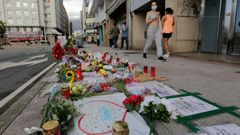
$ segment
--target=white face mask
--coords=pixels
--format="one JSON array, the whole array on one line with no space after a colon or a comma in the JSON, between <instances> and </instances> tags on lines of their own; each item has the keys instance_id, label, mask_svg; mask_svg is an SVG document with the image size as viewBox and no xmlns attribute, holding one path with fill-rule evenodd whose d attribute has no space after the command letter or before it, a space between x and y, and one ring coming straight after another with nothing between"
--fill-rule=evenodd
<instances>
[{"instance_id":1,"label":"white face mask","mask_svg":"<svg viewBox=\"0 0 240 135\"><path fill-rule=\"evenodd\" d=\"M151 6L152 11L153 10L156 10L157 8L157 6L155 5L153 6Z\"/></svg>"}]
</instances>

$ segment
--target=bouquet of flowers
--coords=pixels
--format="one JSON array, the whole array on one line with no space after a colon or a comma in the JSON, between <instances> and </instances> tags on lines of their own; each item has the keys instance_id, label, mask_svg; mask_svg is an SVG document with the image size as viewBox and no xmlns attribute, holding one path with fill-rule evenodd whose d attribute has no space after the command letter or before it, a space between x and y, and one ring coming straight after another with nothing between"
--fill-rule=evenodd
<instances>
[{"instance_id":1,"label":"bouquet of flowers","mask_svg":"<svg viewBox=\"0 0 240 135\"><path fill-rule=\"evenodd\" d=\"M175 111L176 109L171 106L167 101L165 98L161 99L157 97L154 95L149 95L144 97L144 101L141 103L140 110L140 114L144 117L145 117L146 122L147 122L151 129L151 132L154 132L155 130L155 123L157 120L169 123L170 122L170 118L175 119L176 119Z\"/></svg>"},{"instance_id":2,"label":"bouquet of flowers","mask_svg":"<svg viewBox=\"0 0 240 135\"><path fill-rule=\"evenodd\" d=\"M168 122L170 121L170 117L174 119L174 114L175 108L174 108L169 104L165 98L161 99L153 95L149 96L146 96L141 104L140 111L141 114L145 115L149 118L150 118L152 122L156 120L159 120L164 122Z\"/></svg>"},{"instance_id":3,"label":"bouquet of flowers","mask_svg":"<svg viewBox=\"0 0 240 135\"><path fill-rule=\"evenodd\" d=\"M52 54L55 59L60 60L61 60L64 54L64 51L59 42L58 40L52 50Z\"/></svg>"},{"instance_id":4,"label":"bouquet of flowers","mask_svg":"<svg viewBox=\"0 0 240 135\"><path fill-rule=\"evenodd\" d=\"M140 109L141 102L145 99L141 96L139 95L131 95L130 97L126 98L123 102L123 103L128 111L130 112L136 110L138 112Z\"/></svg>"}]
</instances>

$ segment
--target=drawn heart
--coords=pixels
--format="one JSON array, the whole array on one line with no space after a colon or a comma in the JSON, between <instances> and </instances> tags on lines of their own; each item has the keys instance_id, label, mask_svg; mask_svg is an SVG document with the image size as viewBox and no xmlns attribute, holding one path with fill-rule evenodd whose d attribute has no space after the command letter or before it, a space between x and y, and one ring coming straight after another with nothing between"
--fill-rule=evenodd
<instances>
[{"instance_id":1,"label":"drawn heart","mask_svg":"<svg viewBox=\"0 0 240 135\"><path fill-rule=\"evenodd\" d=\"M80 106L81 113L85 115L80 116L79 120L78 121L78 128L84 133L88 135L102 135L111 134L112 132L112 125L113 125L115 121L122 120L124 121L127 114L127 111L124 106L120 105L110 101L100 100L96 100L84 104Z\"/></svg>"}]
</instances>

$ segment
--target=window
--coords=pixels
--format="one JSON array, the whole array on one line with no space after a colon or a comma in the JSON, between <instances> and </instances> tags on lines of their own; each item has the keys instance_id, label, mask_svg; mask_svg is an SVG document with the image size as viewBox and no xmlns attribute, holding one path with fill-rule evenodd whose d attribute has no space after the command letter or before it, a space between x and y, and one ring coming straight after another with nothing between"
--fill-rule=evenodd
<instances>
[{"instance_id":1,"label":"window","mask_svg":"<svg viewBox=\"0 0 240 135\"><path fill-rule=\"evenodd\" d=\"M32 3L31 6L33 8L37 8L37 3Z\"/></svg>"},{"instance_id":2,"label":"window","mask_svg":"<svg viewBox=\"0 0 240 135\"><path fill-rule=\"evenodd\" d=\"M16 14L17 16L21 16L21 11L20 10L16 10Z\"/></svg>"},{"instance_id":3,"label":"window","mask_svg":"<svg viewBox=\"0 0 240 135\"><path fill-rule=\"evenodd\" d=\"M33 19L32 22L33 20L33 24L36 24L34 25L38 24L37 19Z\"/></svg>"},{"instance_id":4,"label":"window","mask_svg":"<svg viewBox=\"0 0 240 135\"><path fill-rule=\"evenodd\" d=\"M6 5L7 7L11 7L11 2L9 0Z\"/></svg>"},{"instance_id":5,"label":"window","mask_svg":"<svg viewBox=\"0 0 240 135\"><path fill-rule=\"evenodd\" d=\"M20 3L19 1L18 1L15 2L15 7L19 8L20 6L21 8Z\"/></svg>"},{"instance_id":6,"label":"window","mask_svg":"<svg viewBox=\"0 0 240 135\"><path fill-rule=\"evenodd\" d=\"M8 10L7 13L8 16L11 16L12 15L12 11Z\"/></svg>"},{"instance_id":7,"label":"window","mask_svg":"<svg viewBox=\"0 0 240 135\"><path fill-rule=\"evenodd\" d=\"M37 12L36 11L32 11L32 16L37 16Z\"/></svg>"},{"instance_id":8,"label":"window","mask_svg":"<svg viewBox=\"0 0 240 135\"><path fill-rule=\"evenodd\" d=\"M30 24L29 21L29 19L24 19L24 23L26 24Z\"/></svg>"},{"instance_id":9,"label":"window","mask_svg":"<svg viewBox=\"0 0 240 135\"><path fill-rule=\"evenodd\" d=\"M27 2L23 2L23 6L24 8L28 8L28 3Z\"/></svg>"},{"instance_id":10,"label":"window","mask_svg":"<svg viewBox=\"0 0 240 135\"><path fill-rule=\"evenodd\" d=\"M13 19L10 18L7 20L8 24L13 24Z\"/></svg>"},{"instance_id":11,"label":"window","mask_svg":"<svg viewBox=\"0 0 240 135\"><path fill-rule=\"evenodd\" d=\"M17 28L13 27L14 28L10 28L10 30L16 32L17 30Z\"/></svg>"},{"instance_id":12,"label":"window","mask_svg":"<svg viewBox=\"0 0 240 135\"><path fill-rule=\"evenodd\" d=\"M17 24L22 24L22 20L19 18L17 18L16 21Z\"/></svg>"},{"instance_id":13,"label":"window","mask_svg":"<svg viewBox=\"0 0 240 135\"><path fill-rule=\"evenodd\" d=\"M24 11L23 14L24 12L24 16L29 16L29 11Z\"/></svg>"}]
</instances>

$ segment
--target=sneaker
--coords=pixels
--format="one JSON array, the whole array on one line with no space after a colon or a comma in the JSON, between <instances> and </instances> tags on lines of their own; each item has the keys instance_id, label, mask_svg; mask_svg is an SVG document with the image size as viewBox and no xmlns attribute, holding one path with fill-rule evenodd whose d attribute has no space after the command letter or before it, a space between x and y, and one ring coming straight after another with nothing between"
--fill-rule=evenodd
<instances>
[{"instance_id":1,"label":"sneaker","mask_svg":"<svg viewBox=\"0 0 240 135\"><path fill-rule=\"evenodd\" d=\"M166 59L169 58L169 53L167 53L162 56Z\"/></svg>"},{"instance_id":2,"label":"sneaker","mask_svg":"<svg viewBox=\"0 0 240 135\"><path fill-rule=\"evenodd\" d=\"M158 60L160 60L164 62L166 62L168 60L163 57L159 57Z\"/></svg>"},{"instance_id":3,"label":"sneaker","mask_svg":"<svg viewBox=\"0 0 240 135\"><path fill-rule=\"evenodd\" d=\"M147 59L145 58L147 58L147 53L143 53L143 58Z\"/></svg>"}]
</instances>

